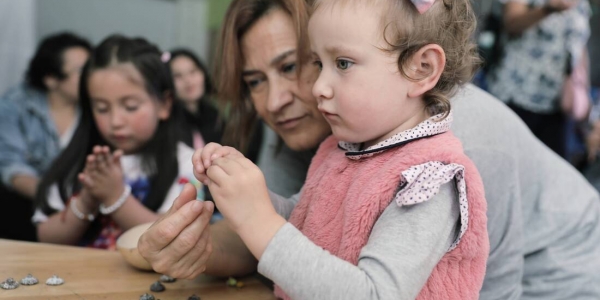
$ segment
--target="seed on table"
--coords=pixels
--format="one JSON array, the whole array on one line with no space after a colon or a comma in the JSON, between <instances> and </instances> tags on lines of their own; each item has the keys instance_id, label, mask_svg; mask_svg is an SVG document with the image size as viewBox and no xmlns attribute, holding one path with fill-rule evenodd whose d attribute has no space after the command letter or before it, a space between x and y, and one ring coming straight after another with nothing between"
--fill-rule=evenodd
<instances>
[{"instance_id":1,"label":"seed on table","mask_svg":"<svg viewBox=\"0 0 600 300\"><path fill-rule=\"evenodd\" d=\"M200 300L202 299L198 296L194 294L187 299L189 300Z\"/></svg>"},{"instance_id":2,"label":"seed on table","mask_svg":"<svg viewBox=\"0 0 600 300\"><path fill-rule=\"evenodd\" d=\"M163 275L165 274L161 275L159 280L162 282L167 283L171 283L176 281L176 279L167 275Z\"/></svg>"},{"instance_id":3,"label":"seed on table","mask_svg":"<svg viewBox=\"0 0 600 300\"><path fill-rule=\"evenodd\" d=\"M158 281L156 281L151 285L150 290L154 292L161 292L165 290L165 286Z\"/></svg>"},{"instance_id":4,"label":"seed on table","mask_svg":"<svg viewBox=\"0 0 600 300\"><path fill-rule=\"evenodd\" d=\"M13 278L9 278L4 281L5 282L0 283L0 287L3 289L7 290L16 289L19 285L18 281L17 283Z\"/></svg>"},{"instance_id":5,"label":"seed on table","mask_svg":"<svg viewBox=\"0 0 600 300\"><path fill-rule=\"evenodd\" d=\"M62 285L64 282L64 280L56 275L53 275L53 276L47 279L46 284L52 286Z\"/></svg>"},{"instance_id":6,"label":"seed on table","mask_svg":"<svg viewBox=\"0 0 600 300\"><path fill-rule=\"evenodd\" d=\"M155 297L151 294L146 293L142 295L141 295L139 299L140 300L155 300Z\"/></svg>"},{"instance_id":7,"label":"seed on table","mask_svg":"<svg viewBox=\"0 0 600 300\"><path fill-rule=\"evenodd\" d=\"M20 281L22 285L34 285L38 283L39 282L37 278L33 277L32 274L28 274L25 278L21 279L21 281Z\"/></svg>"}]
</instances>

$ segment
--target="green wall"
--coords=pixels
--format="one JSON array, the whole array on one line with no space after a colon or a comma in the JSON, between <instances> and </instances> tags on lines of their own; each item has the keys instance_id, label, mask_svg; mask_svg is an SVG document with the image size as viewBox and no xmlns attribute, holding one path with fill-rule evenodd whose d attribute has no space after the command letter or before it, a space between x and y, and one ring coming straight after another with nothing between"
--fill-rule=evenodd
<instances>
[{"instance_id":1,"label":"green wall","mask_svg":"<svg viewBox=\"0 0 600 300\"><path fill-rule=\"evenodd\" d=\"M214 30L216 30L220 28L223 19L227 9L231 1L232 0L208 0L209 5L208 28Z\"/></svg>"}]
</instances>

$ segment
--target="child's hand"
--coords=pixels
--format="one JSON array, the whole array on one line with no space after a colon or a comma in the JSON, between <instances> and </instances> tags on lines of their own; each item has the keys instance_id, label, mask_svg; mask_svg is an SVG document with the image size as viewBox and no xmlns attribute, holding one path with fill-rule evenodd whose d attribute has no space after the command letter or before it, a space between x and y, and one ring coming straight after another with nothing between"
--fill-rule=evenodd
<instances>
[{"instance_id":1,"label":"child's hand","mask_svg":"<svg viewBox=\"0 0 600 300\"><path fill-rule=\"evenodd\" d=\"M91 196L108 207L121 196L124 190L124 177L120 161L123 152L117 149L112 155L109 148L105 146L94 146L93 153L88 156L86 168L83 174L80 174L80 180L88 190Z\"/></svg>"},{"instance_id":2,"label":"child's hand","mask_svg":"<svg viewBox=\"0 0 600 300\"><path fill-rule=\"evenodd\" d=\"M208 186L216 204L220 212L229 220L235 231L243 227L253 227L248 225L259 223L266 218L276 214L270 200L264 177L260 169L249 160L240 155L229 155L227 156L214 159L208 168L206 174L209 179Z\"/></svg>"},{"instance_id":3,"label":"child's hand","mask_svg":"<svg viewBox=\"0 0 600 300\"><path fill-rule=\"evenodd\" d=\"M201 182L206 185L209 185L208 177L206 175L206 171L211 165L213 160L218 158L227 156L244 157L243 154L234 148L226 146L221 145L216 143L209 143L203 148L199 149L193 154L192 159L194 176Z\"/></svg>"}]
</instances>

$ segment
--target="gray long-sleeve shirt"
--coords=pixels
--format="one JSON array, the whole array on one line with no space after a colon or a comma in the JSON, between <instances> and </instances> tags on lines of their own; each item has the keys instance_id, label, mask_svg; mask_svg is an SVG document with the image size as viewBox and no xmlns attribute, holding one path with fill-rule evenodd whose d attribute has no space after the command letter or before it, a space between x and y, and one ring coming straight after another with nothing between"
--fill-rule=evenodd
<instances>
[{"instance_id":1,"label":"gray long-sleeve shirt","mask_svg":"<svg viewBox=\"0 0 600 300\"><path fill-rule=\"evenodd\" d=\"M278 284L293 299L415 299L429 277L431 272L456 239L459 229L459 204L455 183L452 181L441 186L439 193L423 203L412 206L398 206L394 200L384 211L375 224L367 243L360 253L357 266L334 256L312 242L293 226L288 223L280 229L271 241L262 256L258 266L258 271ZM278 213L287 218L300 195L294 195L289 200L271 193L271 199Z\"/></svg>"},{"instance_id":2,"label":"gray long-sleeve shirt","mask_svg":"<svg viewBox=\"0 0 600 300\"><path fill-rule=\"evenodd\" d=\"M453 132L462 141L465 152L476 165L483 179L488 207L488 232L490 240L490 254L480 299L490 300L501 299L535 299L539 300L568 299L600 299L600 196L576 170L537 140L518 117L498 100L472 85L469 85L452 100L454 117ZM298 176L285 176L285 171L288 167L280 158L265 154L271 160L263 160L258 166L269 164L271 168L281 170L276 176L266 172L267 186L292 186L281 181L304 182L305 172ZM282 151L281 155L293 155L292 151ZM291 174L299 173L295 170Z\"/></svg>"}]
</instances>

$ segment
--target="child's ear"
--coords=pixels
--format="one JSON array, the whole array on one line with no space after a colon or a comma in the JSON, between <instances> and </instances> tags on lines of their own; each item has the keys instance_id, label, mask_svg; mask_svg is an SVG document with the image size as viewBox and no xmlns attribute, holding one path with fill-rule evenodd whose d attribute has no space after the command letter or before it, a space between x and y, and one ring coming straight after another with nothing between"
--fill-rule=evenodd
<instances>
[{"instance_id":1,"label":"child's ear","mask_svg":"<svg viewBox=\"0 0 600 300\"><path fill-rule=\"evenodd\" d=\"M445 68L446 59L444 50L438 44L428 44L417 51L409 61L409 67L406 71L407 75L412 78L408 94L408 96L412 98L421 96L436 86Z\"/></svg>"},{"instance_id":2,"label":"child's ear","mask_svg":"<svg viewBox=\"0 0 600 300\"><path fill-rule=\"evenodd\" d=\"M165 92L163 101L159 101L159 105L158 118L163 121L167 120L170 116L173 103L173 98L172 93L168 92Z\"/></svg>"}]
</instances>

